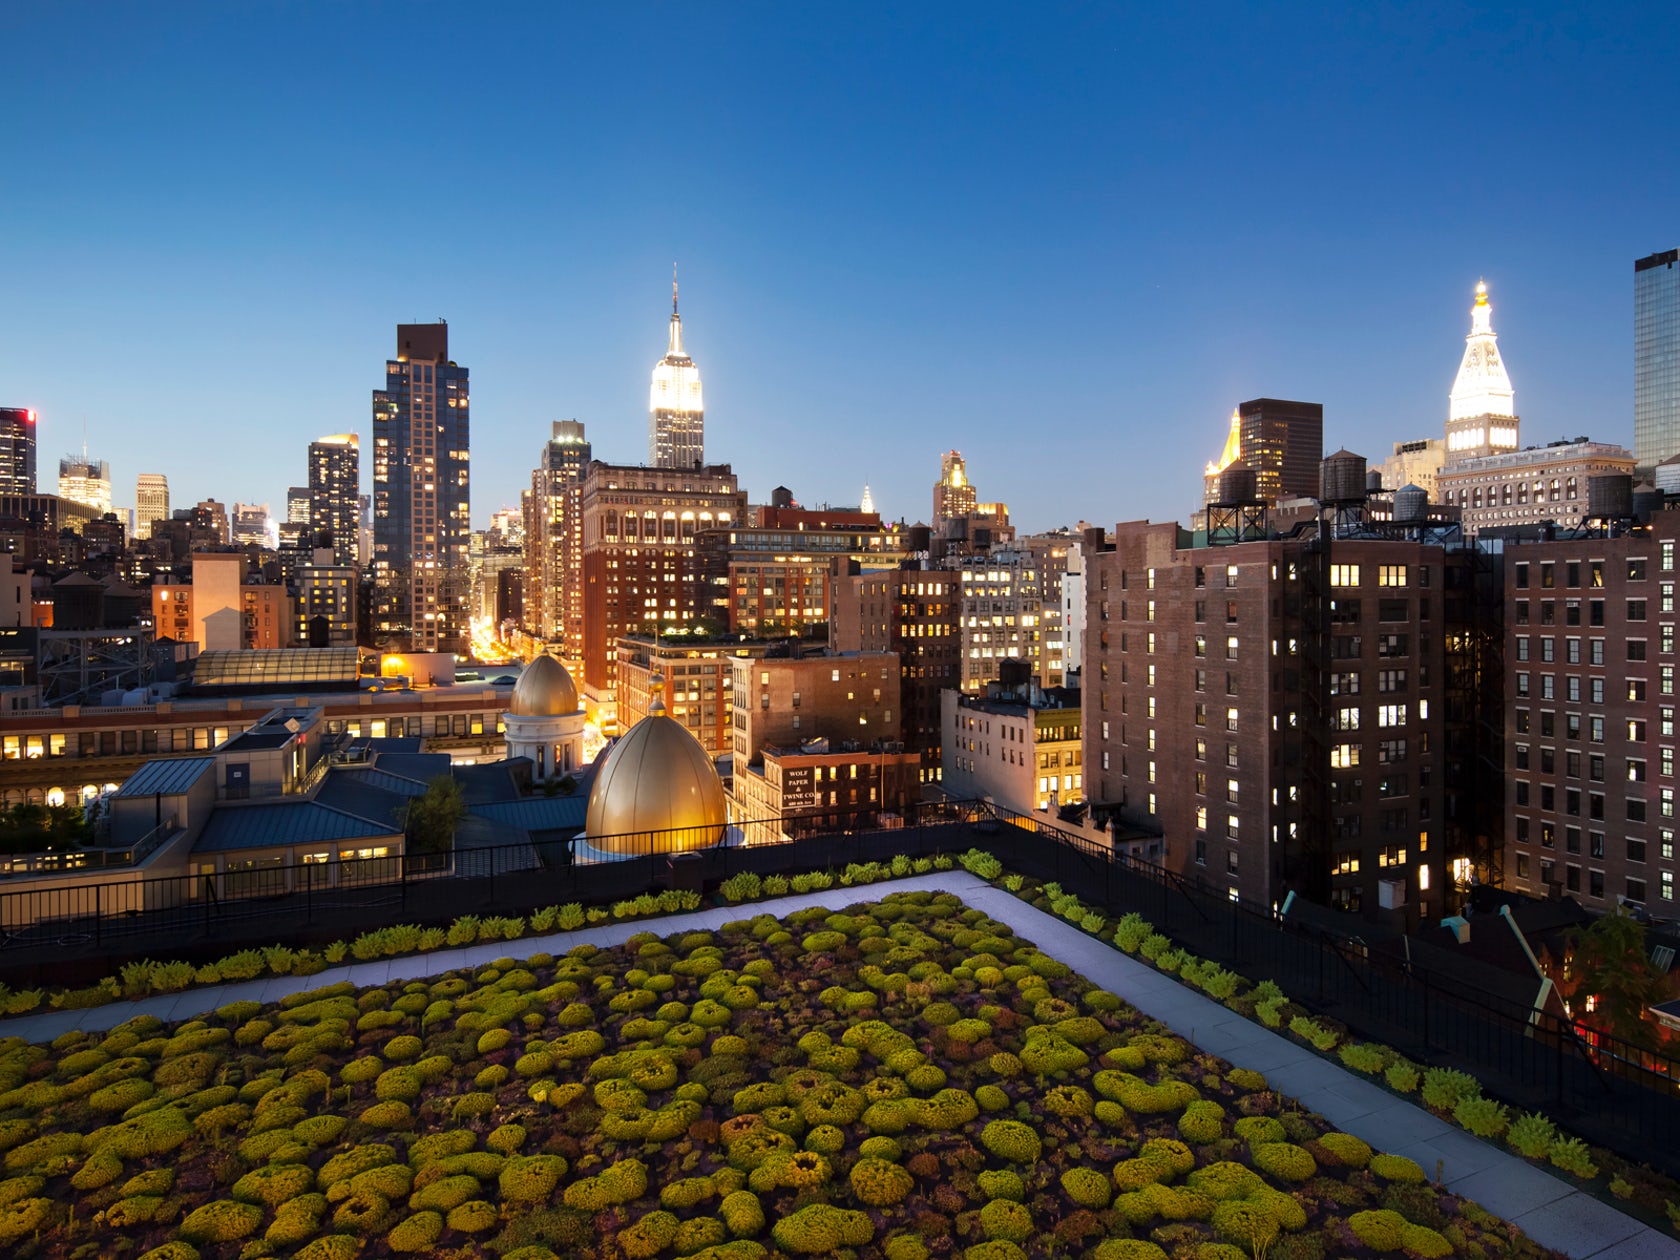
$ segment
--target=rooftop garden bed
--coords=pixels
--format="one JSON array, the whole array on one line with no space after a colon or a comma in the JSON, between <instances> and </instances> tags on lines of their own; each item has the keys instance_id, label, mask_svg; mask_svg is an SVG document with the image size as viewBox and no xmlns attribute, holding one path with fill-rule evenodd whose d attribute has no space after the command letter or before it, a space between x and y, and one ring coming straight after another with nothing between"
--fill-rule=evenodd
<instances>
[{"instance_id":1,"label":"rooftop garden bed","mask_svg":"<svg viewBox=\"0 0 1680 1260\"><path fill-rule=\"evenodd\" d=\"M184 1024L139 1017L105 1034L70 1033L49 1047L0 1041L0 1253L27 1258L126 1255L151 1260L328 1260L401 1255L749 1260L774 1254L979 1260L1067 1257L1107 1260L1551 1255L1504 1223L1428 1182L1428 1169L1369 1148L1271 1091L1262 1077L1205 1055L949 893L905 892L868 904L741 919L716 932L637 933L619 948L503 958L482 969L363 989L337 984L266 1006L241 1002Z\"/></svg>"}]
</instances>

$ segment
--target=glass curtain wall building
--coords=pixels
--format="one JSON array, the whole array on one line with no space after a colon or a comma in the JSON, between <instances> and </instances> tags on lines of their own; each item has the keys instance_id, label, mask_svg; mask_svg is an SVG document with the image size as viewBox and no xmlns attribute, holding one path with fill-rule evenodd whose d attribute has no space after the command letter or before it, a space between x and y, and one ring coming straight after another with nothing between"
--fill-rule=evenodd
<instances>
[{"instance_id":1,"label":"glass curtain wall building","mask_svg":"<svg viewBox=\"0 0 1680 1260\"><path fill-rule=\"evenodd\" d=\"M1639 468L1647 470L1680 453L1680 249L1673 249L1636 260L1634 292L1635 392L1635 456Z\"/></svg>"}]
</instances>

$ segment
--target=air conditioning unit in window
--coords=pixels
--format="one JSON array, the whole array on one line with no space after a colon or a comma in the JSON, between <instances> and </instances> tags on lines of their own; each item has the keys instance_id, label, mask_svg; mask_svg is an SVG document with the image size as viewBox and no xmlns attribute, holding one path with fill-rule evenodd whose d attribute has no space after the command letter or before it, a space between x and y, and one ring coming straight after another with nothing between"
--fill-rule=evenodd
<instances>
[{"instance_id":1,"label":"air conditioning unit in window","mask_svg":"<svg viewBox=\"0 0 1680 1260\"><path fill-rule=\"evenodd\" d=\"M1381 909L1396 909L1404 907L1407 901L1407 882L1403 877L1378 880L1378 904Z\"/></svg>"}]
</instances>

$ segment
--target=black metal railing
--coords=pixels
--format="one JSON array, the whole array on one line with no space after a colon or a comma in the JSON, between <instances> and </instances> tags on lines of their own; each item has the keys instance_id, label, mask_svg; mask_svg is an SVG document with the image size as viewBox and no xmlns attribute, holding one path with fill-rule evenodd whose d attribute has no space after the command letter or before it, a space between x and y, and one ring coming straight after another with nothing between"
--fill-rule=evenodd
<instances>
[{"instance_id":1,"label":"black metal railing","mask_svg":"<svg viewBox=\"0 0 1680 1260\"><path fill-rule=\"evenodd\" d=\"M1477 987L1461 977L1367 949L1359 937L1359 920L1350 917L1345 935L1289 921L1265 906L1231 900L1227 891L1198 884L1165 867L1040 819L987 807L1006 826L987 837L987 846L1012 870L1060 883L1087 903L1116 916L1135 911L1187 949L1255 980L1272 979L1290 997L1317 1013L1336 1019L1361 1038L1388 1044L1421 1064L1457 1067L1481 1079L1489 1093L1521 1108L1543 1109L1583 1136L1680 1176L1680 1151L1670 1139L1680 1121L1680 1059L1579 1025L1567 1016Z\"/></svg>"}]
</instances>

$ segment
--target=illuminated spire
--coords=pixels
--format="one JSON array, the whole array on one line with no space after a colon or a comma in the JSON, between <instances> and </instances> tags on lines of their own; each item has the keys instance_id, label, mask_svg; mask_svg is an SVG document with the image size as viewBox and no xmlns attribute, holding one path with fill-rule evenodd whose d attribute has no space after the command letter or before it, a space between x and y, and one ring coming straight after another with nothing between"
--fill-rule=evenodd
<instances>
[{"instance_id":1,"label":"illuminated spire","mask_svg":"<svg viewBox=\"0 0 1680 1260\"><path fill-rule=\"evenodd\" d=\"M699 372L692 359L684 350L678 302L676 267L673 263L672 303L667 354L654 366L650 389L650 463L657 467L687 469L704 462L703 399Z\"/></svg>"},{"instance_id":2,"label":"illuminated spire","mask_svg":"<svg viewBox=\"0 0 1680 1260\"><path fill-rule=\"evenodd\" d=\"M1513 387L1497 345L1497 339L1491 325L1491 307L1485 282L1478 281L1472 314L1472 328L1466 339L1466 347L1450 396L1449 422L1485 415L1507 417L1516 416Z\"/></svg>"},{"instance_id":3,"label":"illuminated spire","mask_svg":"<svg viewBox=\"0 0 1680 1260\"><path fill-rule=\"evenodd\" d=\"M1205 476L1215 476L1241 457L1241 418L1239 409L1234 408L1231 418L1229 434L1220 459L1215 462L1209 462L1205 469Z\"/></svg>"},{"instance_id":4,"label":"illuminated spire","mask_svg":"<svg viewBox=\"0 0 1680 1260\"><path fill-rule=\"evenodd\" d=\"M865 513L872 513L875 511L870 486L866 481L860 506L860 512Z\"/></svg>"}]
</instances>

